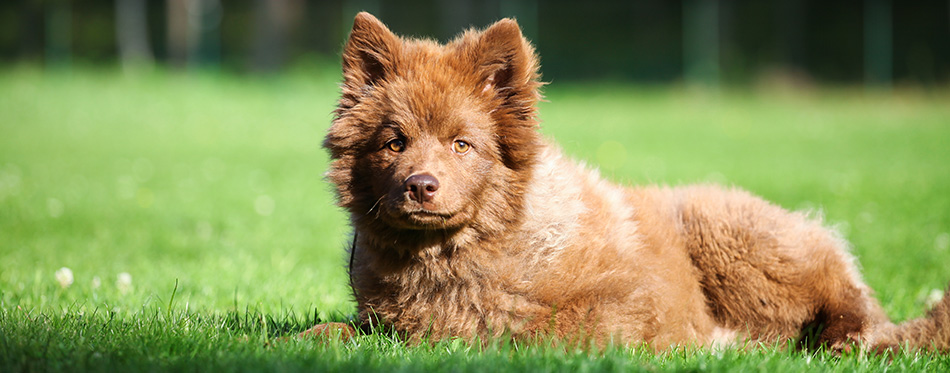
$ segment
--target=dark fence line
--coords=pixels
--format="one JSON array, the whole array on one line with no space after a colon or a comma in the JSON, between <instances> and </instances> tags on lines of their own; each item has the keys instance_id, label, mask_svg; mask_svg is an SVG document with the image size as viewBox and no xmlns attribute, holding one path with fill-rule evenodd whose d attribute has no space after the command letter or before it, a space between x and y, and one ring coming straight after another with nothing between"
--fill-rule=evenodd
<instances>
[{"instance_id":1,"label":"dark fence line","mask_svg":"<svg viewBox=\"0 0 950 373\"><path fill-rule=\"evenodd\" d=\"M431 37L446 41L467 27L483 27L502 17L517 17L525 35L537 45L546 79L611 79L646 82L682 81L707 85L775 78L836 83L864 83L882 86L906 82L926 85L950 83L950 0L828 0L642 0L638 1L514 0L391 0L242 0L158 0L23 0L0 2L0 62L36 61L51 65L68 65L73 61L133 64L160 63L182 68L221 67L258 72L275 72L290 64L313 59L336 59L356 11L372 11L398 34Z\"/></svg>"}]
</instances>

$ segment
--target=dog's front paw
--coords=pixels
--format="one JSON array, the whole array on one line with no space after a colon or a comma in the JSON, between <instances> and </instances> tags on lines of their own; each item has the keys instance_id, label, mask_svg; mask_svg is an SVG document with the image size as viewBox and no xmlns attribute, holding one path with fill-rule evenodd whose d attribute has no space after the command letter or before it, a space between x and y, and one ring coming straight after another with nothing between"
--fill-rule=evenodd
<instances>
[{"instance_id":1,"label":"dog's front paw","mask_svg":"<svg viewBox=\"0 0 950 373\"><path fill-rule=\"evenodd\" d=\"M850 339L838 341L832 343L828 346L828 350L837 355L849 355L860 350L860 343L854 340Z\"/></svg>"},{"instance_id":2,"label":"dog's front paw","mask_svg":"<svg viewBox=\"0 0 950 373\"><path fill-rule=\"evenodd\" d=\"M327 323L319 324L297 335L299 339L314 339L321 340L336 339L345 342L350 340L356 336L356 330L348 324L336 322Z\"/></svg>"}]
</instances>

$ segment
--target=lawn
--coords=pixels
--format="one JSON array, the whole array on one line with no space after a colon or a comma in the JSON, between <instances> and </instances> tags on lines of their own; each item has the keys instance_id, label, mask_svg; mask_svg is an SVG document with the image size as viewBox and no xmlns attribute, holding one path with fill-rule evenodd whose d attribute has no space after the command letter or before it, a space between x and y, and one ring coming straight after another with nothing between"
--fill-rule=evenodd
<instances>
[{"instance_id":1,"label":"lawn","mask_svg":"<svg viewBox=\"0 0 950 373\"><path fill-rule=\"evenodd\" d=\"M507 343L477 347L454 341L410 347L387 335L366 336L347 343L280 340L322 320L345 321L356 311L346 286L344 250L349 234L344 213L334 206L331 190L322 178L328 158L320 146L337 94L338 71L328 67L272 77L243 77L218 73L143 72L132 74L83 68L48 72L26 67L0 69L0 372L27 370L73 371L160 370L239 371L358 370L446 371L815 370L877 371L884 369L950 371L950 357L911 353L889 358L764 349L711 351L682 349L657 355L636 347L589 351ZM901 89L891 93L838 88L797 91L752 88L714 93L671 87L632 87L613 84L556 82L548 86L541 113L543 133L559 142L573 157L600 168L605 177L626 184L714 182L746 188L786 208L818 211L851 242L868 281L889 314L898 321L921 316L928 302L950 279L950 91Z\"/></svg>"}]
</instances>

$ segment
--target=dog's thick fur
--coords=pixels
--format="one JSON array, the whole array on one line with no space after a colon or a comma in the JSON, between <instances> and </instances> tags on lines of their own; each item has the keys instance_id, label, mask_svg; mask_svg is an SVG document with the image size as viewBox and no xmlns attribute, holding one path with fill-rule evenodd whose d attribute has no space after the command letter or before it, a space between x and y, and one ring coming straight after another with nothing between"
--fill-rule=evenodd
<instances>
[{"instance_id":1,"label":"dog's thick fur","mask_svg":"<svg viewBox=\"0 0 950 373\"><path fill-rule=\"evenodd\" d=\"M950 350L950 295L924 317L898 326L891 323L860 278L845 242L815 219L779 208L743 191L713 186L620 188L561 155L561 151L537 133L536 108L540 88L537 57L514 20L503 19L483 31L469 31L447 44L397 37L372 15L358 14L343 54L344 83L338 109L324 144L333 158L327 177L336 187L339 204L349 211L354 232L350 273L361 324L384 323L414 341L449 337L478 338L553 336L562 340L628 344L647 343L659 349L672 345L716 345L750 341L782 344L801 338L805 330L817 330L817 341L837 350L857 345L877 350L900 345L942 351ZM310 334L324 334L331 329L340 325L317 325Z\"/></svg>"}]
</instances>

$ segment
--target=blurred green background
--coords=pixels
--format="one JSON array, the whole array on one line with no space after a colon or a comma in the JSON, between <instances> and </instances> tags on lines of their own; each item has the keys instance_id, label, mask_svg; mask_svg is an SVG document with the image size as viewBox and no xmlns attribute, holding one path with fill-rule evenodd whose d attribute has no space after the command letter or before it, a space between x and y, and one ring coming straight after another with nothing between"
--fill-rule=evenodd
<instances>
[{"instance_id":1,"label":"blurred green background","mask_svg":"<svg viewBox=\"0 0 950 373\"><path fill-rule=\"evenodd\" d=\"M583 1L561 0L396 0L246 0L232 1L210 0L15 0L0 2L0 62L39 62L51 67L78 64L157 64L179 68L207 68L256 73L278 72L298 64L311 64L316 60L336 61L356 11L370 11L401 35L431 37L445 42L468 27L483 27L502 17L516 17L543 57L542 66L547 80L608 79L642 83L751 84L782 82L805 84L823 82L888 86L892 84L939 85L950 82L950 3L945 0L894 1L890 0L787 0L767 1L745 0L601 0Z\"/></svg>"}]
</instances>

